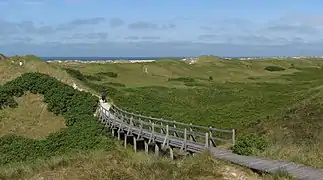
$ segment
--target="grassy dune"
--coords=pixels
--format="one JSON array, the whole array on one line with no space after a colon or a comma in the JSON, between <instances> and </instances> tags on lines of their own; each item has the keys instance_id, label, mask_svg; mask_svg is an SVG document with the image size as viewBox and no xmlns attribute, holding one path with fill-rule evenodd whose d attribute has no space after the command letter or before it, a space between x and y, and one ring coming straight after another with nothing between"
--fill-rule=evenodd
<instances>
[{"instance_id":1,"label":"grassy dune","mask_svg":"<svg viewBox=\"0 0 323 180\"><path fill-rule=\"evenodd\" d=\"M128 110L150 116L161 117L184 122L192 122L197 124L229 129L236 128L238 138L248 134L257 134L266 138L270 143L269 147L263 152L253 152L256 154L266 156L275 159L285 159L323 168L322 154L320 150L323 146L322 140L323 136L322 103L323 72L322 65L323 61L318 59L256 60L245 61L233 60L223 60L211 57L200 57L195 64L169 60L163 60L150 63L126 64L106 64L102 65L92 64L60 64L65 68L71 68L79 71L86 76L92 76L85 82L98 90L102 87L107 87L111 97L115 103ZM283 67L283 71L268 71L264 69L269 66ZM118 77L111 77L104 75L109 72L117 73ZM148 66L148 75L142 69L145 65Z\"/></svg>"}]
</instances>

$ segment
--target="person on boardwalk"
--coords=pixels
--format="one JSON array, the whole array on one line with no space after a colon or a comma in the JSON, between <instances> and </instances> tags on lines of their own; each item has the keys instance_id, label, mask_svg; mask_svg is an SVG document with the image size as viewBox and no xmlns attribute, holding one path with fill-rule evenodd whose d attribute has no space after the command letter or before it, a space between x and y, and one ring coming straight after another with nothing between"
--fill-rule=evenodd
<instances>
[{"instance_id":1,"label":"person on boardwalk","mask_svg":"<svg viewBox=\"0 0 323 180\"><path fill-rule=\"evenodd\" d=\"M106 97L106 88L103 88L101 96L101 98L103 102L107 102Z\"/></svg>"}]
</instances>

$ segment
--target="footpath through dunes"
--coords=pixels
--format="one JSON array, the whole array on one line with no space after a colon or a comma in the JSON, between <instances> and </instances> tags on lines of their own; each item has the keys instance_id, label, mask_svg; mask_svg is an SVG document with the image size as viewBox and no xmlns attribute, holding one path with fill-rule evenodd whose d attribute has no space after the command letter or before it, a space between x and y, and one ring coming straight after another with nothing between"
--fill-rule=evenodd
<instances>
[{"instance_id":1,"label":"footpath through dunes","mask_svg":"<svg viewBox=\"0 0 323 180\"><path fill-rule=\"evenodd\" d=\"M112 129L112 135L116 134L119 140L123 139L125 147L130 137L135 151L136 151L138 142L143 142L145 150L148 154L149 146L154 146L154 151L158 156L160 148L168 151L172 160L174 157L173 148L179 148L184 155L185 152L196 153L202 152L208 149L213 157L219 159L224 160L247 167L253 170L265 173L286 173L298 179L305 180L323 180L323 170L300 164L279 160L272 160L260 157L252 156L244 156L235 154L228 150L220 149L216 147L216 141L235 142L234 130L227 130L217 129L182 123L149 117L128 112L107 103L100 102L98 113L102 123L105 124L106 128ZM223 139L213 136L213 132L232 133L232 139ZM192 130L194 126L196 130Z\"/></svg>"}]
</instances>

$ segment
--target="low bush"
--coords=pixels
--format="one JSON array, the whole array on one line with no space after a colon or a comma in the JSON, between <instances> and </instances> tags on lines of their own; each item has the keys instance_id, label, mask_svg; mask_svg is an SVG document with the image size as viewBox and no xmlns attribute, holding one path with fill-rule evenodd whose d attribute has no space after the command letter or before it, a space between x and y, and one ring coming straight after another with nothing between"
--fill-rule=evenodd
<instances>
[{"instance_id":1,"label":"low bush","mask_svg":"<svg viewBox=\"0 0 323 180\"><path fill-rule=\"evenodd\" d=\"M102 79L102 77L98 75L98 76L85 75L83 74L78 70L73 69L69 68L65 68L66 72L69 74L73 77L81 81L86 81L90 80L95 81L101 81Z\"/></svg>"},{"instance_id":2,"label":"low bush","mask_svg":"<svg viewBox=\"0 0 323 180\"><path fill-rule=\"evenodd\" d=\"M285 68L278 66L269 66L265 67L265 70L270 71L284 71L285 69Z\"/></svg>"},{"instance_id":3,"label":"low bush","mask_svg":"<svg viewBox=\"0 0 323 180\"><path fill-rule=\"evenodd\" d=\"M113 78L117 78L118 76L118 74L114 72L101 72L97 73L97 75L101 75L106 76Z\"/></svg>"},{"instance_id":4,"label":"low bush","mask_svg":"<svg viewBox=\"0 0 323 180\"><path fill-rule=\"evenodd\" d=\"M254 134L250 134L250 135L243 136L237 140L236 144L233 147L233 152L240 155L246 155L246 156L254 154L257 152L263 152L268 146L268 142L263 138L259 136Z\"/></svg>"},{"instance_id":5,"label":"low bush","mask_svg":"<svg viewBox=\"0 0 323 180\"><path fill-rule=\"evenodd\" d=\"M117 87L127 87L125 85L121 83L110 82L106 84Z\"/></svg>"},{"instance_id":6,"label":"low bush","mask_svg":"<svg viewBox=\"0 0 323 180\"><path fill-rule=\"evenodd\" d=\"M205 87L208 85L200 83L196 82L185 82L184 85L190 87Z\"/></svg>"},{"instance_id":7,"label":"low bush","mask_svg":"<svg viewBox=\"0 0 323 180\"><path fill-rule=\"evenodd\" d=\"M179 77L177 78L168 78L168 81L179 81L187 83L190 83L195 82L195 79L190 77Z\"/></svg>"},{"instance_id":8,"label":"low bush","mask_svg":"<svg viewBox=\"0 0 323 180\"><path fill-rule=\"evenodd\" d=\"M103 133L105 129L93 115L97 107L98 102L98 98L87 92L81 92L47 75L39 73L27 73L5 84L1 88L0 99L1 107L11 106L12 107L16 106L12 96L20 96L28 91L35 94L44 94L44 101L48 104L47 109L56 114L63 115L66 119L67 128L63 129L58 132L50 134L45 140L36 140L10 135L5 136L0 138L0 165L22 161L30 161L39 158L46 158L64 153L68 153L99 148L113 148L114 144L111 140L107 139Z\"/></svg>"},{"instance_id":9,"label":"low bush","mask_svg":"<svg viewBox=\"0 0 323 180\"><path fill-rule=\"evenodd\" d=\"M11 107L12 108L17 107L17 103L15 102L13 97L7 94L4 90L2 86L0 86L0 110L7 107Z\"/></svg>"}]
</instances>

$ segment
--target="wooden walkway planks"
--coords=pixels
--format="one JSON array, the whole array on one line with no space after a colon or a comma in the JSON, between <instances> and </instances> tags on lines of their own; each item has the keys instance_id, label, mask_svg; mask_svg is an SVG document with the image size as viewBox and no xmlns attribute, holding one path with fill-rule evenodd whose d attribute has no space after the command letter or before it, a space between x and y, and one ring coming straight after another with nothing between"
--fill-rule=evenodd
<instances>
[{"instance_id":1,"label":"wooden walkway planks","mask_svg":"<svg viewBox=\"0 0 323 180\"><path fill-rule=\"evenodd\" d=\"M216 148L211 148L211 154L216 158L232 162L236 164L242 165L254 170L260 171L262 172L273 173L277 172L282 171L286 172L298 178L298 179L311 180L323 180L323 170L321 169L316 169L309 166L301 165L291 162L284 161L278 160L271 160L260 157L248 156L243 156L231 153L232 152L225 152L224 150L220 150Z\"/></svg>"},{"instance_id":2,"label":"wooden walkway planks","mask_svg":"<svg viewBox=\"0 0 323 180\"><path fill-rule=\"evenodd\" d=\"M112 105L100 102L100 105L102 122L108 127L118 129L125 132L131 131L130 133L143 138L152 140L157 143L164 144L167 140L167 145L172 147L181 148L185 147L185 150L195 153L201 152L207 149L209 149L212 156L216 158L244 166L257 171L269 173L274 173L284 171L297 178L303 180L323 180L323 169L316 169L312 167L280 160L270 160L265 158L252 156L243 156L235 154L228 150L219 149L215 147L209 146L213 143L210 143L208 137L212 137L212 133L206 133L205 142L197 142L194 137L187 139L186 134L187 130L185 129L171 128L166 124L157 127L162 128L158 132L153 128L155 127L154 122L142 122L142 120L133 119L134 115L132 114L130 120L124 118L124 112L118 111ZM194 131L189 133L192 134L203 135L203 133ZM173 134L168 132L171 129L178 132ZM175 134L184 133L184 137L180 137ZM143 128L143 125L147 125L148 124L149 128ZM151 118L156 122L157 118ZM227 132L227 130L219 130L223 132ZM188 126L193 126L190 124L185 124ZM145 116L138 115L138 117L143 117ZM135 122L139 122L139 124L133 123ZM234 143L234 136L232 141Z\"/></svg>"}]
</instances>

